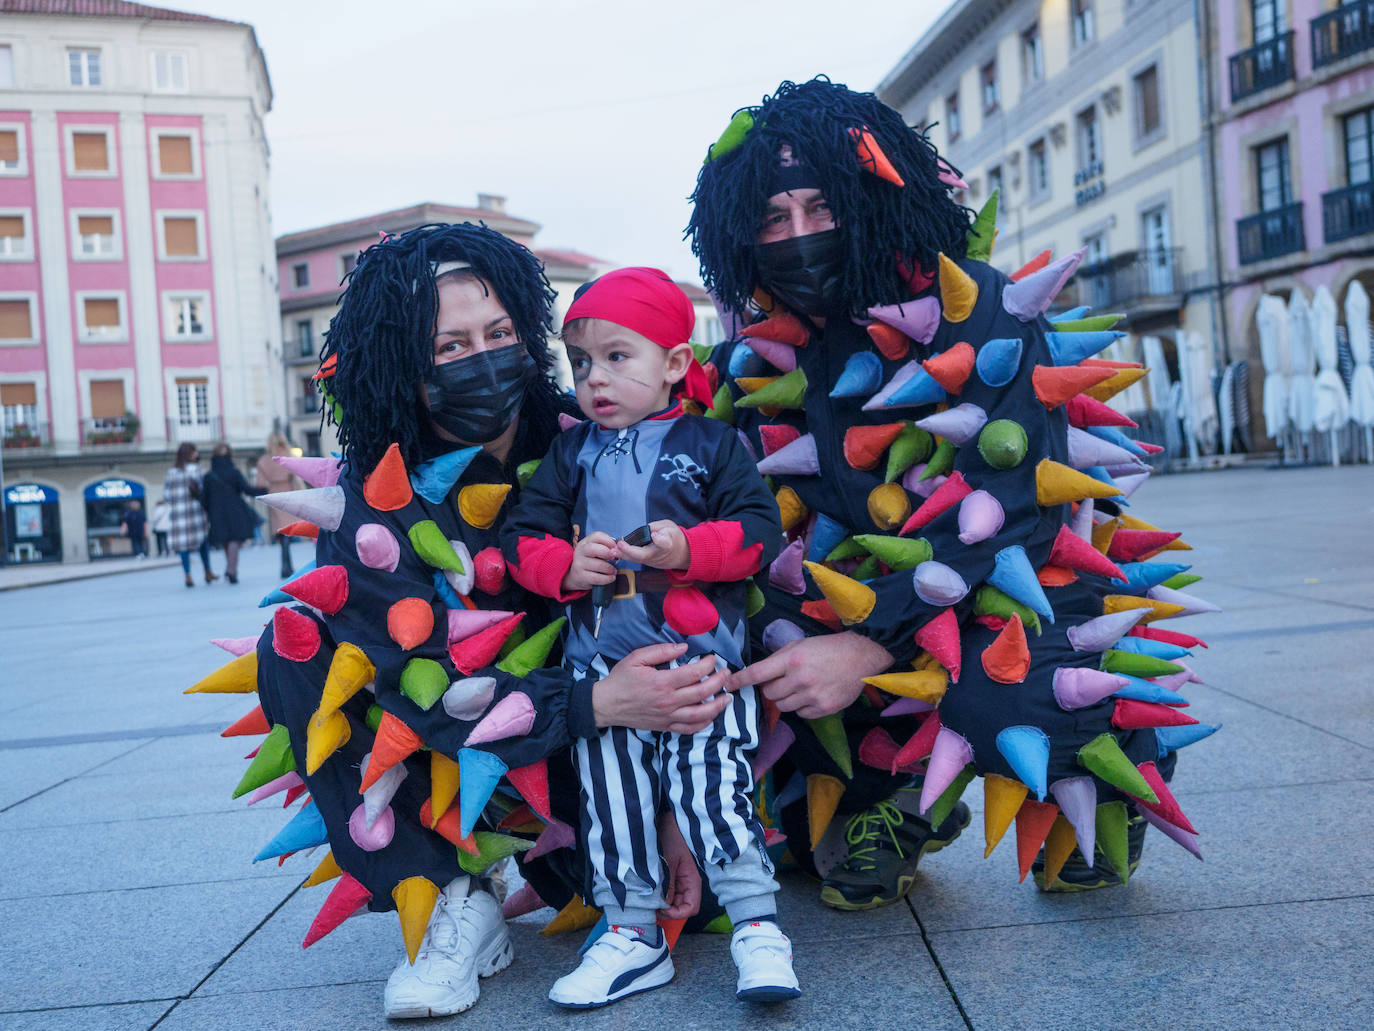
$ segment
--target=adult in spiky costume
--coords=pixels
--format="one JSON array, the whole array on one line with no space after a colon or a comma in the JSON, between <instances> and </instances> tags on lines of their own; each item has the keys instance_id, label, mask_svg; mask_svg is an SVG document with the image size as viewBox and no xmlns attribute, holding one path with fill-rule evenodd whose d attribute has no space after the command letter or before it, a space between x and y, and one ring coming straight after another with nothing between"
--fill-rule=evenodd
<instances>
[{"instance_id":1,"label":"adult in spiky costume","mask_svg":"<svg viewBox=\"0 0 1374 1031\"><path fill-rule=\"evenodd\" d=\"M304 941L309 946L360 908L398 911L407 952L388 982L385 1003L390 1018L456 1013L477 1001L477 979L507 966L512 955L498 903L476 876L514 852L555 850L572 842L576 805L576 784L565 757L572 738L597 735L597 717L647 729L709 726L724 702L703 703L696 664L667 672L652 668L681 650L643 649L599 681L572 682L552 653L563 620L552 620L545 601L512 583L497 546L497 533L519 481L518 467L543 455L572 403L554 384L546 341L553 294L538 261L528 250L481 225L435 225L383 240L362 253L328 331L319 377L329 416L339 427L344 460L283 457L280 462L312 486L262 499L298 520L284 532L317 538L316 562L261 603L278 606L261 638L221 642L241 656L189 690L258 692L261 705L226 733L267 733L234 795L310 794L302 809L259 855L260 860L328 844L309 885L337 878ZM484 812L507 827L540 834L537 842L477 828ZM550 782L547 758L563 764Z\"/></svg>"},{"instance_id":2,"label":"adult in spiky costume","mask_svg":"<svg viewBox=\"0 0 1374 1031\"><path fill-rule=\"evenodd\" d=\"M859 909L894 901L909 889L919 856L949 842L969 819L959 796L975 774L983 776L988 851L1015 820L1022 879L1044 849L1037 881L1058 890L1123 882L1140 855L1144 819L1195 851L1195 835L1165 786L1175 748L1211 732L1180 712L1177 688L1193 674L1178 660L1197 639L1146 624L1208 607L1177 590L1186 567L1146 560L1183 542L1125 513L1123 504L1148 473L1143 447L1118 428L1133 425L1102 403L1144 372L1094 357L1116 337L1117 316L1045 315L1082 256L1039 257L1010 277L989 266L997 197L974 219L949 196L962 183L926 139L880 101L823 79L782 86L759 106L739 111L700 169L688 231L706 283L724 312L745 327L712 358L724 380L714 408L745 432L772 481L791 542L769 571L755 641L769 655L740 674L785 715L760 753L787 752L772 774L784 804L781 817L794 853L807 865L837 813L849 818L821 897L838 908Z\"/></svg>"}]
</instances>

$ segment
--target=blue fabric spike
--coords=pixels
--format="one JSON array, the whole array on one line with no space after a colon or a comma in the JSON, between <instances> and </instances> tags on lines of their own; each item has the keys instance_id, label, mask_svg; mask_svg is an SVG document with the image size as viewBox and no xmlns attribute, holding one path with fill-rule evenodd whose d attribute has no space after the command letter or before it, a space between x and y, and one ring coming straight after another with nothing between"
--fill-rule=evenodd
<instances>
[{"instance_id":1,"label":"blue fabric spike","mask_svg":"<svg viewBox=\"0 0 1374 1031\"><path fill-rule=\"evenodd\" d=\"M849 532L846 527L824 513L819 513L814 528L808 556L809 561L823 562L828 554L845 539Z\"/></svg>"},{"instance_id":2,"label":"blue fabric spike","mask_svg":"<svg viewBox=\"0 0 1374 1031\"><path fill-rule=\"evenodd\" d=\"M1105 426L1093 426L1085 428L1087 432L1101 439L1120 446L1138 457L1148 457L1148 453L1120 430L1115 427Z\"/></svg>"},{"instance_id":3,"label":"blue fabric spike","mask_svg":"<svg viewBox=\"0 0 1374 1031\"><path fill-rule=\"evenodd\" d=\"M923 369L918 369L911 377L889 396L885 407L896 407L926 405L945 401L947 397L946 390Z\"/></svg>"},{"instance_id":4,"label":"blue fabric spike","mask_svg":"<svg viewBox=\"0 0 1374 1031\"><path fill-rule=\"evenodd\" d=\"M1053 362L1057 366L1076 365L1084 359L1095 356L1116 340L1127 335L1123 332L1112 330L1072 332L1050 332L1046 334Z\"/></svg>"},{"instance_id":5,"label":"blue fabric spike","mask_svg":"<svg viewBox=\"0 0 1374 1031\"><path fill-rule=\"evenodd\" d=\"M800 771L796 771L788 782L778 794L776 800L776 804L780 809L806 798L806 782L805 777Z\"/></svg>"},{"instance_id":6,"label":"blue fabric spike","mask_svg":"<svg viewBox=\"0 0 1374 1031\"><path fill-rule=\"evenodd\" d=\"M507 766L498 756L475 748L461 748L458 753L460 792L461 833L464 838L470 835L500 779L508 770Z\"/></svg>"},{"instance_id":7,"label":"blue fabric spike","mask_svg":"<svg viewBox=\"0 0 1374 1031\"><path fill-rule=\"evenodd\" d=\"M1081 470L1084 474L1112 487L1118 486L1115 480L1103 466L1095 466ZM1130 503L1123 495L1111 499L1113 503L1125 507L1129 507Z\"/></svg>"},{"instance_id":8,"label":"blue fabric spike","mask_svg":"<svg viewBox=\"0 0 1374 1031\"><path fill-rule=\"evenodd\" d=\"M579 948L579 955L583 954L604 934L609 930L608 922L604 912L590 931L587 937Z\"/></svg>"},{"instance_id":9,"label":"blue fabric spike","mask_svg":"<svg viewBox=\"0 0 1374 1031\"><path fill-rule=\"evenodd\" d=\"M417 466L410 479L414 491L433 505L442 504L473 458L483 450L479 445L447 453Z\"/></svg>"},{"instance_id":10,"label":"blue fabric spike","mask_svg":"<svg viewBox=\"0 0 1374 1031\"><path fill-rule=\"evenodd\" d=\"M731 377L758 375L766 365L765 361L751 348L746 344L741 343L737 345L731 353L728 365L728 371Z\"/></svg>"},{"instance_id":11,"label":"blue fabric spike","mask_svg":"<svg viewBox=\"0 0 1374 1031\"><path fill-rule=\"evenodd\" d=\"M1128 686L1114 692L1113 697L1126 698L1139 701L1172 706L1177 706L1181 702L1187 701L1181 695L1162 686L1141 678L1125 674L1117 674L1125 677L1129 682Z\"/></svg>"},{"instance_id":12,"label":"blue fabric spike","mask_svg":"<svg viewBox=\"0 0 1374 1031\"><path fill-rule=\"evenodd\" d=\"M1144 561L1131 563L1118 563L1118 567L1127 575L1125 579L1114 578L1112 582L1120 586L1124 585L1137 592L1144 591L1161 584L1175 576L1190 569L1190 565L1185 564Z\"/></svg>"},{"instance_id":13,"label":"blue fabric spike","mask_svg":"<svg viewBox=\"0 0 1374 1031\"><path fill-rule=\"evenodd\" d=\"M1002 387L1009 383L1015 376L1019 366L1022 352L1022 341L1018 338L996 338L986 342L977 354L976 369L981 379L988 385L994 387Z\"/></svg>"},{"instance_id":14,"label":"blue fabric spike","mask_svg":"<svg viewBox=\"0 0 1374 1031\"><path fill-rule=\"evenodd\" d=\"M1022 782L1027 786L1038 801L1044 801L1047 791L1047 784L1050 744L1048 736L1036 726L1010 726L997 733L996 744L998 750Z\"/></svg>"},{"instance_id":15,"label":"blue fabric spike","mask_svg":"<svg viewBox=\"0 0 1374 1031\"><path fill-rule=\"evenodd\" d=\"M1220 725L1197 724L1184 726L1155 728L1158 750L1158 758L1162 759L1172 752L1200 741L1220 729Z\"/></svg>"},{"instance_id":16,"label":"blue fabric spike","mask_svg":"<svg viewBox=\"0 0 1374 1031\"><path fill-rule=\"evenodd\" d=\"M1191 656L1192 652L1181 646L1162 641L1132 637L1123 637L1112 646L1116 650L1145 655L1169 661Z\"/></svg>"},{"instance_id":17,"label":"blue fabric spike","mask_svg":"<svg viewBox=\"0 0 1374 1031\"><path fill-rule=\"evenodd\" d=\"M879 389L882 383L883 368L881 359L875 352L863 351L850 356L829 395L833 398L858 397L868 398Z\"/></svg>"},{"instance_id":18,"label":"blue fabric spike","mask_svg":"<svg viewBox=\"0 0 1374 1031\"><path fill-rule=\"evenodd\" d=\"M1086 305L1073 308L1057 315L1048 317L1048 321L1055 323L1077 320L1085 316L1091 309Z\"/></svg>"},{"instance_id":19,"label":"blue fabric spike","mask_svg":"<svg viewBox=\"0 0 1374 1031\"><path fill-rule=\"evenodd\" d=\"M443 570L435 570L432 576L434 586L441 599L448 608L455 609L462 609L466 608L458 594L446 579Z\"/></svg>"},{"instance_id":20,"label":"blue fabric spike","mask_svg":"<svg viewBox=\"0 0 1374 1031\"><path fill-rule=\"evenodd\" d=\"M1025 551L1021 545L1013 545L1002 549L996 554L994 568L987 578L987 582L1015 600L1025 605L1051 623L1055 620L1054 613Z\"/></svg>"},{"instance_id":21,"label":"blue fabric spike","mask_svg":"<svg viewBox=\"0 0 1374 1031\"><path fill-rule=\"evenodd\" d=\"M262 598L258 604L259 609L296 600L284 592L279 587L274 589ZM316 568L316 561L312 559L305 565L299 568L289 576L283 579L282 583L284 584L293 580Z\"/></svg>"},{"instance_id":22,"label":"blue fabric spike","mask_svg":"<svg viewBox=\"0 0 1374 1031\"><path fill-rule=\"evenodd\" d=\"M328 835L322 815L312 800L299 810L291 820L254 858L253 863L314 847L328 842Z\"/></svg>"}]
</instances>

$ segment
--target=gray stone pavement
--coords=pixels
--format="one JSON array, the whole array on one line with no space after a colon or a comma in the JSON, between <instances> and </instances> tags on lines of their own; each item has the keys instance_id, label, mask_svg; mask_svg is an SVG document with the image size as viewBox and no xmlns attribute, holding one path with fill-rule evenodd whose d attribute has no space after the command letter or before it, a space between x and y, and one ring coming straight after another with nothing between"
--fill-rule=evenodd
<instances>
[{"instance_id":1,"label":"gray stone pavement","mask_svg":"<svg viewBox=\"0 0 1374 1031\"><path fill-rule=\"evenodd\" d=\"M1374 468L1275 470L1253 468L1162 478L1139 494L1133 512L1184 533L1203 581L1195 590L1226 610L1184 622L1213 645L1195 661L1207 684L1191 688L1194 715L1225 730L1184 753L1174 789L1203 836L1204 864L1151 831L1142 868L1126 889L1052 898L1017 883L1010 839L984 862L979 816L957 844L925 862L908 904L852 916L823 908L804 879L784 877L783 914L806 995L772 1011L737 1006L725 938L683 938L675 986L588 1014L561 1013L543 999L549 983L572 966L582 936L538 937L550 910L517 922L515 966L484 984L479 1007L451 1024L519 1028L735 1027L985 1029L1369 1028L1374 997L1374 840L1368 826L1374 803L1374 590ZM216 735L251 704L243 697L181 695L183 687L227 658L206 640L255 633L264 618L252 605L274 583L275 551L247 551L241 584L183 587L178 568L159 568L0 593L0 965L0 1026L6 1029L379 1028L381 987L400 950L393 915L356 918L308 951L298 945L327 888L300 889L311 859L250 865L251 856L286 820L273 801L249 808L228 798L251 742Z\"/></svg>"}]
</instances>

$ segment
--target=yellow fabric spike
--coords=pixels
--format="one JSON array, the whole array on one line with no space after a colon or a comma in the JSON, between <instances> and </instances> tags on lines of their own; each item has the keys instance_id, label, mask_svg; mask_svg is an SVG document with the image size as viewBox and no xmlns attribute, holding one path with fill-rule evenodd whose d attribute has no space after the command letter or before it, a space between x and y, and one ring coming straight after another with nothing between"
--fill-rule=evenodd
<instances>
[{"instance_id":1,"label":"yellow fabric spike","mask_svg":"<svg viewBox=\"0 0 1374 1031\"><path fill-rule=\"evenodd\" d=\"M328 851L320 862L304 883L302 887L310 887L325 883L342 875L342 871L332 855L332 851Z\"/></svg>"},{"instance_id":2,"label":"yellow fabric spike","mask_svg":"<svg viewBox=\"0 0 1374 1031\"><path fill-rule=\"evenodd\" d=\"M737 377L735 380L736 384L747 394L751 394L779 378L774 376L765 376L761 377Z\"/></svg>"},{"instance_id":3,"label":"yellow fabric spike","mask_svg":"<svg viewBox=\"0 0 1374 1031\"><path fill-rule=\"evenodd\" d=\"M549 937L562 933L590 928L595 925L600 918L600 909L587 905L579 895L574 895L571 899L540 932L541 936Z\"/></svg>"},{"instance_id":4,"label":"yellow fabric spike","mask_svg":"<svg viewBox=\"0 0 1374 1031\"><path fill-rule=\"evenodd\" d=\"M338 710L355 694L375 678L376 668L361 649L349 642L339 643L332 660L321 696L319 715L327 715Z\"/></svg>"},{"instance_id":5,"label":"yellow fabric spike","mask_svg":"<svg viewBox=\"0 0 1374 1031\"><path fill-rule=\"evenodd\" d=\"M1186 611L1186 606L1128 595L1109 595L1104 598L1103 615L1108 615L1130 610L1139 609L1149 610L1141 620L1143 624L1180 615Z\"/></svg>"},{"instance_id":6,"label":"yellow fabric spike","mask_svg":"<svg viewBox=\"0 0 1374 1031\"><path fill-rule=\"evenodd\" d=\"M472 484L461 489L458 496L459 513L466 523L478 529L488 529L493 525L504 501L511 488L510 484L489 484Z\"/></svg>"},{"instance_id":7,"label":"yellow fabric spike","mask_svg":"<svg viewBox=\"0 0 1374 1031\"><path fill-rule=\"evenodd\" d=\"M938 703L948 689L949 677L941 668L937 670L917 670L877 675L865 678L863 682L891 694L916 699L933 705Z\"/></svg>"},{"instance_id":8,"label":"yellow fabric spike","mask_svg":"<svg viewBox=\"0 0 1374 1031\"><path fill-rule=\"evenodd\" d=\"M984 804L985 858L989 857L1008 829L1029 792L1028 787L1017 780L990 773L984 776Z\"/></svg>"},{"instance_id":9,"label":"yellow fabric spike","mask_svg":"<svg viewBox=\"0 0 1374 1031\"><path fill-rule=\"evenodd\" d=\"M870 493L867 500L867 506L870 517L878 528L885 531L894 530L904 524L911 512L910 498L899 483L885 483L874 488Z\"/></svg>"},{"instance_id":10,"label":"yellow fabric spike","mask_svg":"<svg viewBox=\"0 0 1374 1031\"><path fill-rule=\"evenodd\" d=\"M1110 378L1083 391L1087 396L1104 403L1114 396L1141 379L1147 374L1148 370L1127 368L1122 369Z\"/></svg>"},{"instance_id":11,"label":"yellow fabric spike","mask_svg":"<svg viewBox=\"0 0 1374 1031\"><path fill-rule=\"evenodd\" d=\"M1042 507L1050 507L1089 498L1103 498L1123 495L1121 489L1104 483L1065 465L1047 458L1041 460L1036 467L1036 482L1037 504Z\"/></svg>"},{"instance_id":12,"label":"yellow fabric spike","mask_svg":"<svg viewBox=\"0 0 1374 1031\"><path fill-rule=\"evenodd\" d=\"M1163 547L1160 551L1169 551L1173 550L1180 551L1189 551L1193 550L1192 546L1188 544L1181 538L1176 538L1168 544Z\"/></svg>"},{"instance_id":13,"label":"yellow fabric spike","mask_svg":"<svg viewBox=\"0 0 1374 1031\"><path fill-rule=\"evenodd\" d=\"M459 790L459 764L436 749L431 751L431 827L435 826L448 810Z\"/></svg>"},{"instance_id":14,"label":"yellow fabric spike","mask_svg":"<svg viewBox=\"0 0 1374 1031\"><path fill-rule=\"evenodd\" d=\"M852 625L863 622L872 612L876 604L876 593L866 585L815 562L807 561L803 564L810 572L817 585L845 625Z\"/></svg>"},{"instance_id":15,"label":"yellow fabric spike","mask_svg":"<svg viewBox=\"0 0 1374 1031\"><path fill-rule=\"evenodd\" d=\"M219 668L187 689L182 693L252 693L256 691L257 671L257 657L255 651L250 651Z\"/></svg>"},{"instance_id":16,"label":"yellow fabric spike","mask_svg":"<svg viewBox=\"0 0 1374 1031\"><path fill-rule=\"evenodd\" d=\"M833 817L845 787L842 781L827 774L811 774L806 777L808 814L811 847L814 851L818 846Z\"/></svg>"},{"instance_id":17,"label":"yellow fabric spike","mask_svg":"<svg viewBox=\"0 0 1374 1031\"><path fill-rule=\"evenodd\" d=\"M324 715L317 711L308 722L306 775L313 775L328 757L349 740L351 735L351 728L348 718L341 712L336 710Z\"/></svg>"},{"instance_id":18,"label":"yellow fabric spike","mask_svg":"<svg viewBox=\"0 0 1374 1031\"><path fill-rule=\"evenodd\" d=\"M926 651L919 651L912 661L913 668L919 671L935 671L947 675L946 667L933 655Z\"/></svg>"},{"instance_id":19,"label":"yellow fabric spike","mask_svg":"<svg viewBox=\"0 0 1374 1031\"><path fill-rule=\"evenodd\" d=\"M413 965L440 891L439 887L424 876L413 876L400 881L392 890L392 897L396 904L409 961Z\"/></svg>"},{"instance_id":20,"label":"yellow fabric spike","mask_svg":"<svg viewBox=\"0 0 1374 1031\"><path fill-rule=\"evenodd\" d=\"M978 297L978 289L976 283L952 260L941 253L937 256L939 260L939 287L944 319L950 323L959 323L965 321L973 311Z\"/></svg>"},{"instance_id":21,"label":"yellow fabric spike","mask_svg":"<svg viewBox=\"0 0 1374 1031\"><path fill-rule=\"evenodd\" d=\"M1051 886L1076 846L1076 834L1073 827L1061 813L1056 818L1047 837L1044 847L1045 857L1044 882L1047 887Z\"/></svg>"},{"instance_id":22,"label":"yellow fabric spike","mask_svg":"<svg viewBox=\"0 0 1374 1031\"><path fill-rule=\"evenodd\" d=\"M784 486L779 488L775 495L779 510L782 528L786 533L808 515L808 509L792 487Z\"/></svg>"},{"instance_id":23,"label":"yellow fabric spike","mask_svg":"<svg viewBox=\"0 0 1374 1031\"><path fill-rule=\"evenodd\" d=\"M1121 520L1116 517L1093 527L1092 534L1092 546L1101 553L1105 555L1109 549L1116 531L1121 525Z\"/></svg>"}]
</instances>

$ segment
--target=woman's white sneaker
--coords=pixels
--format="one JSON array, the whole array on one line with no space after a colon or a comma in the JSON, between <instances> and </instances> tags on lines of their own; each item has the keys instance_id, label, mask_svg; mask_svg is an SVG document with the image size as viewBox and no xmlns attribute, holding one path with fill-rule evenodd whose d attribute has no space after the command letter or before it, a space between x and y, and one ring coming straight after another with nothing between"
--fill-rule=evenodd
<instances>
[{"instance_id":1,"label":"woman's white sneaker","mask_svg":"<svg viewBox=\"0 0 1374 1031\"><path fill-rule=\"evenodd\" d=\"M560 1006L578 1009L602 1006L635 993L662 986L674 978L674 969L670 952L661 932L657 946L634 934L636 929L616 925L607 930L585 953L578 968L556 981L549 993L549 1000Z\"/></svg>"},{"instance_id":2,"label":"woman's white sneaker","mask_svg":"<svg viewBox=\"0 0 1374 1031\"><path fill-rule=\"evenodd\" d=\"M790 941L774 922L768 921L755 921L735 929L731 941L731 954L739 972L736 997L744 1001L766 1003L780 1002L800 996L801 990L792 966L792 950Z\"/></svg>"}]
</instances>

